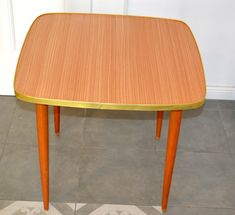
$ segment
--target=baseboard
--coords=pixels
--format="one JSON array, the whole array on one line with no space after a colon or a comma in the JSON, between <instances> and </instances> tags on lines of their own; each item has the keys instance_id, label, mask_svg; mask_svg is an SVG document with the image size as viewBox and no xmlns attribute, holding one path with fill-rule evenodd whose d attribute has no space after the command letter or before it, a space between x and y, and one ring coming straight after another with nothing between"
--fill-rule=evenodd
<instances>
[{"instance_id":1,"label":"baseboard","mask_svg":"<svg viewBox=\"0 0 235 215\"><path fill-rule=\"evenodd\" d=\"M227 100L235 100L235 86L207 86L207 93L206 98L209 99Z\"/></svg>"}]
</instances>

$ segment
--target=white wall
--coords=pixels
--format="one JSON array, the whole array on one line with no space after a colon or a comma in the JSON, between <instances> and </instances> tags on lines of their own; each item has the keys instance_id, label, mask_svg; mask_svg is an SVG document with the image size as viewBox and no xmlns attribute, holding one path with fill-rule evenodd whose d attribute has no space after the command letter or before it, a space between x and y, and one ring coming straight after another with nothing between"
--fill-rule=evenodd
<instances>
[{"instance_id":1,"label":"white wall","mask_svg":"<svg viewBox=\"0 0 235 215\"><path fill-rule=\"evenodd\" d=\"M30 23L40 13L51 11L84 12L105 13L124 14L160 17L164 17L180 19L188 23L194 33L200 49L205 69L207 82L207 97L221 99L235 99L235 29L234 25L235 15L235 0L52 0L48 1L26 0L0 0L0 94L10 94L13 92L11 83L10 82L13 76L15 60L12 59L17 57L17 53ZM6 3L12 1L13 23L9 14L10 10ZM12 65L7 68L1 62L5 55L5 64ZM1 51L7 48L8 52Z\"/></svg>"},{"instance_id":2,"label":"white wall","mask_svg":"<svg viewBox=\"0 0 235 215\"><path fill-rule=\"evenodd\" d=\"M200 49L206 74L207 86L207 98L230 99L235 99L235 23L234 25L235 17L235 0L144 0L146 1L138 0L129 0L129 14L134 14L150 16L159 16L180 19L188 23L194 33Z\"/></svg>"},{"instance_id":3,"label":"white wall","mask_svg":"<svg viewBox=\"0 0 235 215\"><path fill-rule=\"evenodd\" d=\"M60 11L64 12L64 0L49 0L45 5L45 1L31 0L0 0L0 95L14 95L13 83L16 64L20 50L26 34L31 24L35 18L39 15L43 13Z\"/></svg>"},{"instance_id":4,"label":"white wall","mask_svg":"<svg viewBox=\"0 0 235 215\"><path fill-rule=\"evenodd\" d=\"M91 13L89 12L96 13L117 14L121 14L126 13L126 3L129 1L125 0L65 0L65 11L70 12L80 12Z\"/></svg>"}]
</instances>

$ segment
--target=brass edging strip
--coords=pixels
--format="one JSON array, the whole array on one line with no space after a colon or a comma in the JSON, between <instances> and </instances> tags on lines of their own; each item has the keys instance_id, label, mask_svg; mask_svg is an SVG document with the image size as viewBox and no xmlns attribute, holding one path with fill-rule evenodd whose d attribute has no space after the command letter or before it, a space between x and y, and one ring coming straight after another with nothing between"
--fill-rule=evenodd
<instances>
[{"instance_id":1,"label":"brass edging strip","mask_svg":"<svg viewBox=\"0 0 235 215\"><path fill-rule=\"evenodd\" d=\"M31 103L48 105L55 106L73 107L78 108L98 109L111 110L128 110L149 111L156 111L160 110L164 111L177 110L182 110L195 109L201 107L204 103L205 100L190 104L178 105L171 104L173 105L166 104L158 105L147 104L143 105L139 104L122 104L104 103L86 102L63 100L54 99L38 98L24 95L18 92L15 92L16 97L21 100Z\"/></svg>"}]
</instances>

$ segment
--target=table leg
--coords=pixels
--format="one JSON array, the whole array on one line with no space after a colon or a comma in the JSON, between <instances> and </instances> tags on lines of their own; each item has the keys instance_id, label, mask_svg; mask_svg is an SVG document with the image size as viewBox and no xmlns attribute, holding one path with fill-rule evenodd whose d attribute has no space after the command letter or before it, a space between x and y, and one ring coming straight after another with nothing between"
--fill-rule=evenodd
<instances>
[{"instance_id":1,"label":"table leg","mask_svg":"<svg viewBox=\"0 0 235 215\"><path fill-rule=\"evenodd\" d=\"M178 140L181 122L182 115L182 111L171 111L170 115L169 126L168 135L168 139L165 165L164 180L163 184L162 203L162 208L163 212L165 212L167 208L168 200L170 189L172 178L173 171L176 154Z\"/></svg>"},{"instance_id":2,"label":"table leg","mask_svg":"<svg viewBox=\"0 0 235 215\"><path fill-rule=\"evenodd\" d=\"M156 139L160 139L162 125L163 115L163 111L159 111L157 112L156 127Z\"/></svg>"},{"instance_id":3,"label":"table leg","mask_svg":"<svg viewBox=\"0 0 235 215\"><path fill-rule=\"evenodd\" d=\"M60 131L60 107L58 106L54 106L54 122L55 134L58 135L59 135Z\"/></svg>"},{"instance_id":4,"label":"table leg","mask_svg":"<svg viewBox=\"0 0 235 215\"><path fill-rule=\"evenodd\" d=\"M36 107L36 119L37 123L38 141L39 158L40 164L40 169L41 179L42 189L43 199L44 209L48 211L49 205L49 172L48 168L49 164L48 159L48 107L47 105L43 105L37 104Z\"/></svg>"}]
</instances>

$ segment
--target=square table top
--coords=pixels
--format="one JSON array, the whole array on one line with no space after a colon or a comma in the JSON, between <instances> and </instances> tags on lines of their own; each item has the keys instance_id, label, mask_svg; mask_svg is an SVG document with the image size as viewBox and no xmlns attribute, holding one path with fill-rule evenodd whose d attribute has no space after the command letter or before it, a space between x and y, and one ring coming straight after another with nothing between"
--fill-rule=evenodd
<instances>
[{"instance_id":1,"label":"square table top","mask_svg":"<svg viewBox=\"0 0 235 215\"><path fill-rule=\"evenodd\" d=\"M14 86L16 95L19 99L29 102L43 104L86 108L132 110L182 110L200 107L204 103L206 91L204 73L200 55L196 42L190 29L186 24L180 21L168 19L145 17L114 15L82 14L73 13L42 14L34 21L25 39L17 65Z\"/></svg>"}]
</instances>

